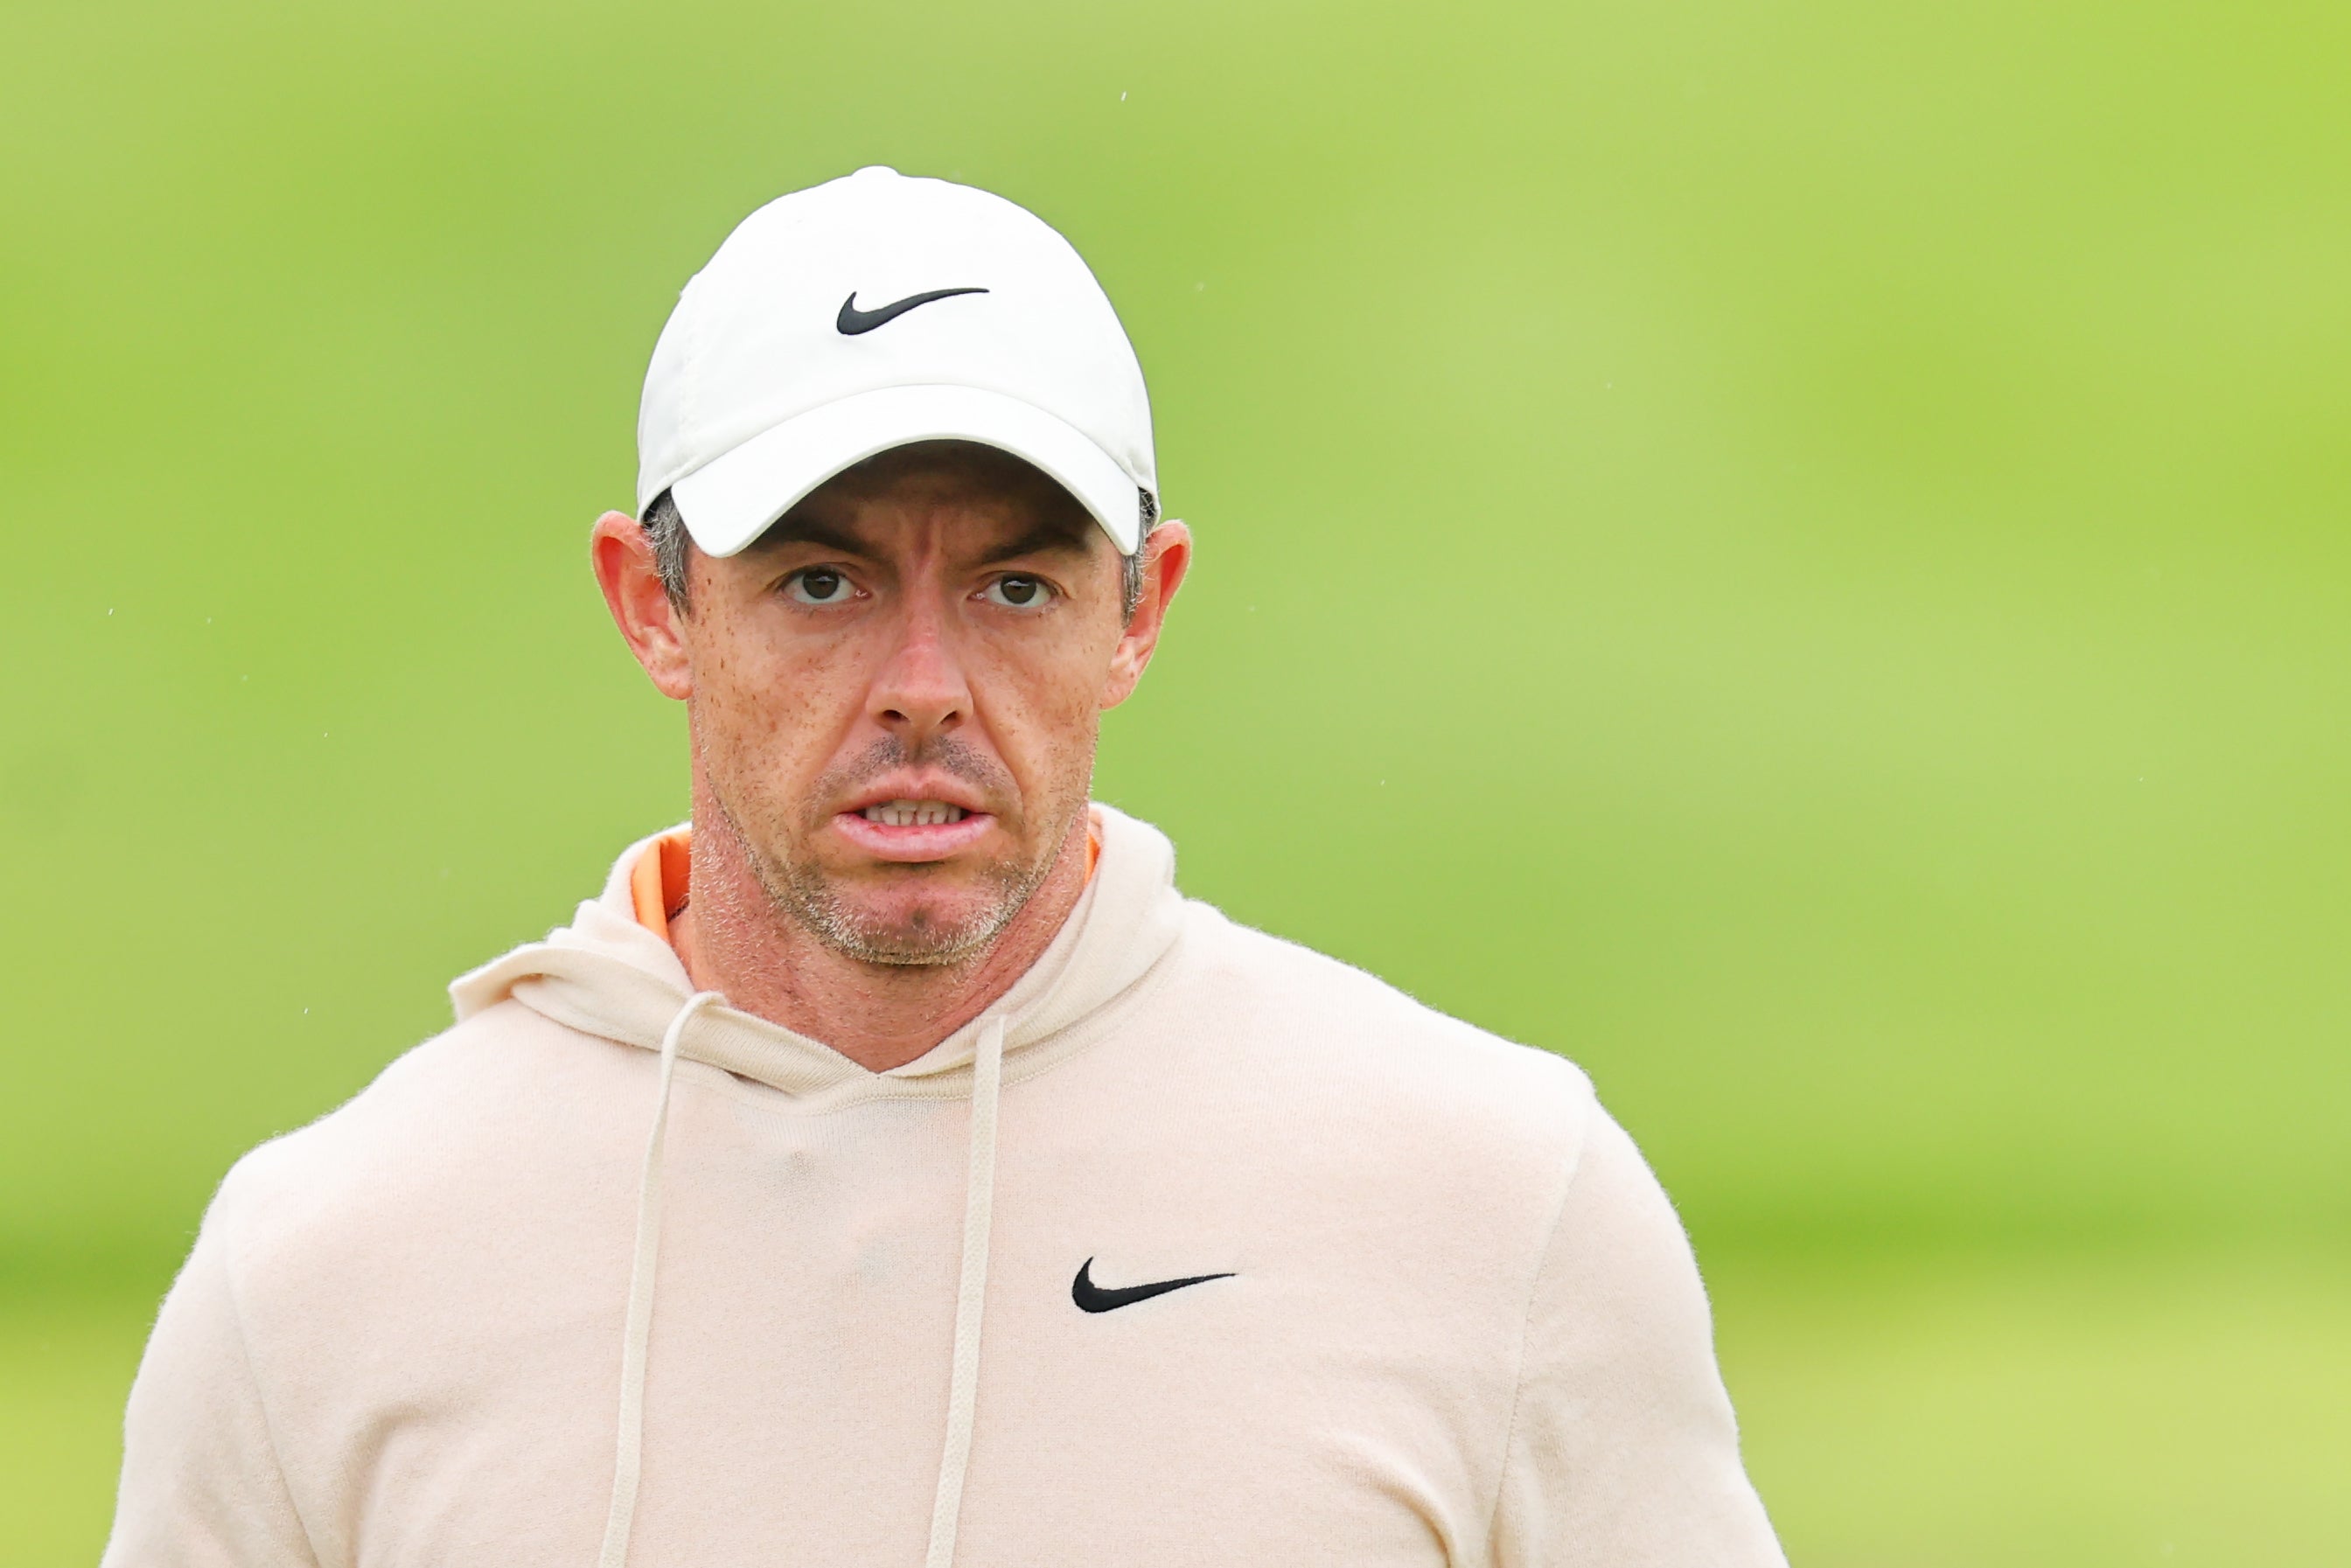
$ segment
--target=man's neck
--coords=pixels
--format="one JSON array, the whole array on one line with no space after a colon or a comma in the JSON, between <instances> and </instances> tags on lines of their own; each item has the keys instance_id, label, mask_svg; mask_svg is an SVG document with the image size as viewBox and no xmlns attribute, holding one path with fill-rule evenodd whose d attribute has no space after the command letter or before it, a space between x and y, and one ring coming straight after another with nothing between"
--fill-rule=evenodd
<instances>
[{"instance_id":1,"label":"man's neck","mask_svg":"<svg viewBox=\"0 0 2351 1568\"><path fill-rule=\"evenodd\" d=\"M1002 997L1045 952L1076 905L1086 883L1088 822L1081 811L1043 882L995 940L968 960L936 966L883 966L852 957L825 944L770 899L733 834L722 822L695 833L688 905L670 922L670 939L697 989L722 992L731 1006L822 1042L870 1071L884 1071L917 1059Z\"/></svg>"}]
</instances>

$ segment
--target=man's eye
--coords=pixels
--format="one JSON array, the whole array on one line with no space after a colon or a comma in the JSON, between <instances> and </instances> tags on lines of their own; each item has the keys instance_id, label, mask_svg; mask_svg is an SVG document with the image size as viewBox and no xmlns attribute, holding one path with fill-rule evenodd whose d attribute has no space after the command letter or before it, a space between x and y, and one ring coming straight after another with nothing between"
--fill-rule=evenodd
<instances>
[{"instance_id":1,"label":"man's eye","mask_svg":"<svg viewBox=\"0 0 2351 1568\"><path fill-rule=\"evenodd\" d=\"M786 589L788 595L799 602L810 604L833 604L841 602L851 596L853 591L849 581L841 572L831 569L816 568L796 572L787 580Z\"/></svg>"},{"instance_id":2,"label":"man's eye","mask_svg":"<svg viewBox=\"0 0 2351 1568\"><path fill-rule=\"evenodd\" d=\"M983 597L991 602L1016 608L1034 608L1048 602L1056 591L1041 580L1031 576L1010 575L995 580L984 591Z\"/></svg>"}]
</instances>

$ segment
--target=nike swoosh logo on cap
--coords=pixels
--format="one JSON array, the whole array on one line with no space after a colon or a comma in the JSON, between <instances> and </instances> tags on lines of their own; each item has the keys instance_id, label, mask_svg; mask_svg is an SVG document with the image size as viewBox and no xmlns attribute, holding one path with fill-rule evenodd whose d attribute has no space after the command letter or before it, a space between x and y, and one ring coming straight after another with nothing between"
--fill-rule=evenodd
<instances>
[{"instance_id":1,"label":"nike swoosh logo on cap","mask_svg":"<svg viewBox=\"0 0 2351 1568\"><path fill-rule=\"evenodd\" d=\"M1231 1272L1209 1274L1157 1281L1128 1287L1106 1288L1096 1285L1090 1278L1091 1258L1082 1264L1072 1283L1071 1298L1081 1310L1090 1313L1105 1312L1187 1287L1215 1280L1235 1277Z\"/></svg>"},{"instance_id":2,"label":"nike swoosh logo on cap","mask_svg":"<svg viewBox=\"0 0 2351 1568\"><path fill-rule=\"evenodd\" d=\"M855 306L856 294L854 290L844 300L836 319L837 330L842 335L858 335L873 330L917 307L955 296L989 292L986 287L970 287L941 289L912 295L873 310L861 310Z\"/></svg>"}]
</instances>

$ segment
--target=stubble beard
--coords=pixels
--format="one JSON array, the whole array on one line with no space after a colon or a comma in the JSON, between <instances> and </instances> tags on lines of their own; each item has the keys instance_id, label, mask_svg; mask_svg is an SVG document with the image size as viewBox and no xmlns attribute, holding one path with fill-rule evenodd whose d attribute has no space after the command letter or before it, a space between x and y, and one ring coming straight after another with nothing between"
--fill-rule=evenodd
<instances>
[{"instance_id":1,"label":"stubble beard","mask_svg":"<svg viewBox=\"0 0 2351 1568\"><path fill-rule=\"evenodd\" d=\"M982 883L994 895L960 920L941 920L919 906L910 916L894 920L862 908L812 854L769 856L758 847L722 799L716 804L776 914L800 926L828 949L866 964L901 968L946 967L965 963L985 953L1010 925L1050 873L1077 812L1083 810L1088 790L1079 788L1026 864L990 863L983 872ZM858 779L918 760L935 764L982 788L993 800L1008 800L1014 793L1010 779L997 763L950 737L940 737L912 759L893 738L879 741L854 762L818 781L817 800L836 799ZM815 821L802 843L813 839L823 824ZM921 875L924 868L909 867L894 875Z\"/></svg>"}]
</instances>

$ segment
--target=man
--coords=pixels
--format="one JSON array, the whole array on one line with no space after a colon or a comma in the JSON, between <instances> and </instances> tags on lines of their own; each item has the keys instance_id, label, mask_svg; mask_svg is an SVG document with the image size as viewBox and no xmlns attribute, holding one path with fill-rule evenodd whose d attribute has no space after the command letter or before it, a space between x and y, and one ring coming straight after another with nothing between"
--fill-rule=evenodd
<instances>
[{"instance_id":1,"label":"man","mask_svg":"<svg viewBox=\"0 0 2351 1568\"><path fill-rule=\"evenodd\" d=\"M1100 715L1135 688L1192 558L1184 525L1161 522L1144 381L1109 301L1067 243L1021 208L970 189L871 169L762 208L687 287L654 352L641 413L639 510L595 525L593 566L616 623L655 686L690 714L693 824L632 847L569 925L455 982L457 1021L331 1116L250 1154L227 1177L160 1319L131 1397L112 1564L1764 1564L1782 1561L1740 1463L1695 1265L1664 1193L1574 1068L1428 1011L1364 974L1240 926L1176 893L1165 839L1088 798Z\"/></svg>"}]
</instances>

